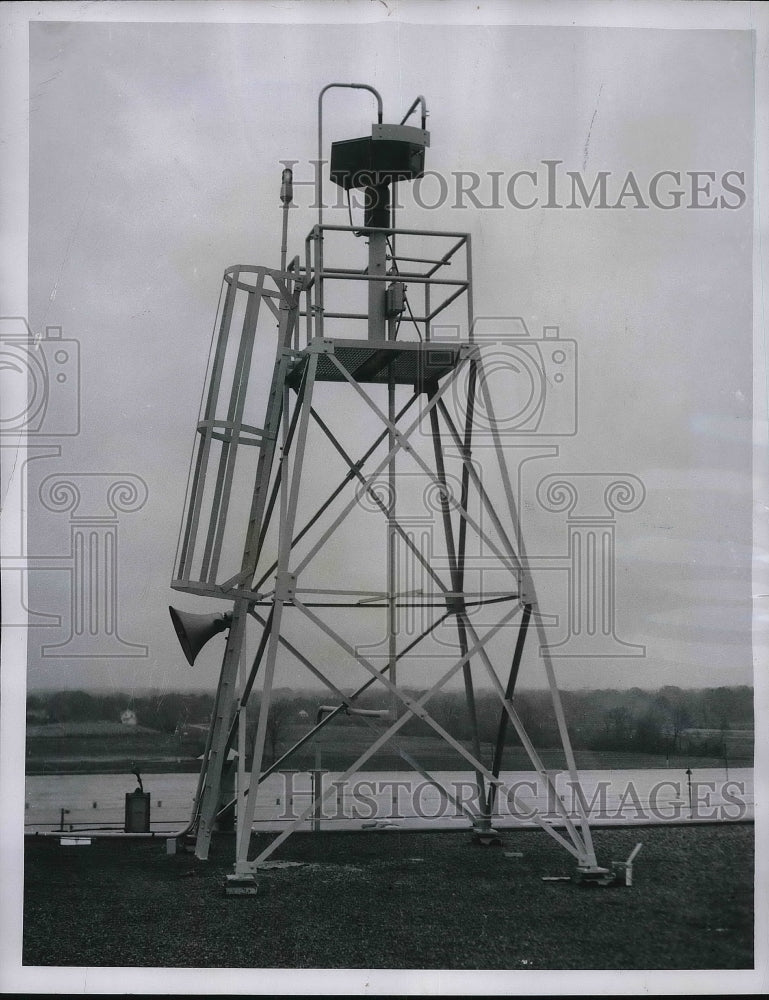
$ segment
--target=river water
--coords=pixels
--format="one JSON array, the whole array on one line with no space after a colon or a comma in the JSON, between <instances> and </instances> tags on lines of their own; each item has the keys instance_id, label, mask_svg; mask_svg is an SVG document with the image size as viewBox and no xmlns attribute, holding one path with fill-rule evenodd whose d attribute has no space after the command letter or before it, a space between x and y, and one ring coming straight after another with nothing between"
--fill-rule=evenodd
<instances>
[{"instance_id":1,"label":"river water","mask_svg":"<svg viewBox=\"0 0 769 1000\"><path fill-rule=\"evenodd\" d=\"M668 769L600 770L579 772L584 799L593 825L746 820L754 817L753 768L712 768L687 771ZM437 827L467 827L467 809L472 810L475 791L474 777L468 771L431 772L449 794L443 794L420 775L407 772L359 772L342 785L337 774L325 771L322 776L324 798L319 826L323 829L364 829L394 825L404 830ZM136 779L131 775L89 775L27 776L25 798L25 828L26 832L60 830L123 830L125 795L136 790ZM497 828L533 826L532 811L557 825L564 811L576 815L577 793L565 771L550 771L547 778L534 772L502 772L493 821ZM260 787L254 829L274 830L283 829L311 807L312 774L304 770L273 773ZM143 774L143 789L150 794L151 830L158 833L177 831L189 821L198 780L197 774ZM311 811L298 828L312 829Z\"/></svg>"}]
</instances>

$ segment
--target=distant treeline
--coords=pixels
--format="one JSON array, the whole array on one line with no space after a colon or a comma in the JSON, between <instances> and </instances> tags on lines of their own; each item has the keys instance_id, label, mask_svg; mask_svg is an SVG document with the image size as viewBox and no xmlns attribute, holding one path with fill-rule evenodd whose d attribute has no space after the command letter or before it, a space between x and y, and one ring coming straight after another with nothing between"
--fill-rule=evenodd
<instances>
[{"instance_id":1,"label":"distant treeline","mask_svg":"<svg viewBox=\"0 0 769 1000\"><path fill-rule=\"evenodd\" d=\"M745 731L746 738L753 728L753 690L748 686L689 689L667 686L652 692L640 688L563 691L561 696L574 749L603 750L632 750L649 753L671 753L686 750L719 755L728 751L737 731ZM137 724L169 734L188 735L207 723L213 710L213 694L204 692L171 692L136 695L71 690L30 694L27 700L27 720L39 724L106 720L119 721L127 710L134 714ZM315 721L318 706L334 700L320 691L276 690L268 735L273 748L284 743L297 727L306 728ZM544 748L560 744L549 691L530 690L517 693L514 700L516 710L535 745ZM426 706L435 720L458 739L471 739L472 726L463 691L438 692ZM481 741L488 743L495 741L501 708L495 693L483 690L475 692L476 714ZM360 708L389 708L388 693L367 692L355 702ZM403 728L404 733L433 733L424 723L413 718ZM505 742L514 746L520 742L511 724ZM258 710L258 699L252 697L248 712L253 718ZM364 724L351 715L344 724Z\"/></svg>"}]
</instances>

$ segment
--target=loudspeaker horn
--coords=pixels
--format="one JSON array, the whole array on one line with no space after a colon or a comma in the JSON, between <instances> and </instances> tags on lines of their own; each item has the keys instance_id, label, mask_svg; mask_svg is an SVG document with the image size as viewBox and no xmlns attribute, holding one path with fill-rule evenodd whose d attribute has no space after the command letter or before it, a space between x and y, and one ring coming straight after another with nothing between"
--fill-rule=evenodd
<instances>
[{"instance_id":1,"label":"loudspeaker horn","mask_svg":"<svg viewBox=\"0 0 769 1000\"><path fill-rule=\"evenodd\" d=\"M197 614L181 611L169 606L169 610L172 622L184 654L189 664L193 665L198 654L205 644L215 635L228 629L232 622L232 613Z\"/></svg>"}]
</instances>

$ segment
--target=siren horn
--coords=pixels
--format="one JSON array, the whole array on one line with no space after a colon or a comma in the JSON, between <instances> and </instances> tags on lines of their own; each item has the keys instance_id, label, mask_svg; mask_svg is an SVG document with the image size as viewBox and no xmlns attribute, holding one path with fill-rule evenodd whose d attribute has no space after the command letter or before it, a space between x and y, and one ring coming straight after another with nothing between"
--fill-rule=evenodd
<instances>
[{"instance_id":1,"label":"siren horn","mask_svg":"<svg viewBox=\"0 0 769 1000\"><path fill-rule=\"evenodd\" d=\"M231 612L225 613L199 614L184 612L169 606L169 610L172 622L184 654L189 664L193 665L198 654L205 644L215 635L230 628L233 616Z\"/></svg>"}]
</instances>

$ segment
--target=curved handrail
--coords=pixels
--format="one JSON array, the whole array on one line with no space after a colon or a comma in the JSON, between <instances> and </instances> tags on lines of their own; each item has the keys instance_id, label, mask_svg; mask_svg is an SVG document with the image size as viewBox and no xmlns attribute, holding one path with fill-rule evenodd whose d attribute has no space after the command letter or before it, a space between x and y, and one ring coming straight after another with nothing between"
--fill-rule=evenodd
<instances>
[{"instance_id":1,"label":"curved handrail","mask_svg":"<svg viewBox=\"0 0 769 1000\"><path fill-rule=\"evenodd\" d=\"M421 105L421 126L423 130L426 128L427 108L426 101L423 95L418 95L404 116L400 123L402 126L406 122L412 113L418 105Z\"/></svg>"},{"instance_id":2,"label":"curved handrail","mask_svg":"<svg viewBox=\"0 0 769 1000\"><path fill-rule=\"evenodd\" d=\"M377 102L378 123L381 124L383 120L383 103L380 93L373 87L367 84L334 82L324 86L319 93L318 102L318 161L316 165L316 199L318 206L318 224L322 226L322 172L323 147L322 142L322 104L324 95L329 89L336 88L357 89L366 90L373 94Z\"/></svg>"}]
</instances>

